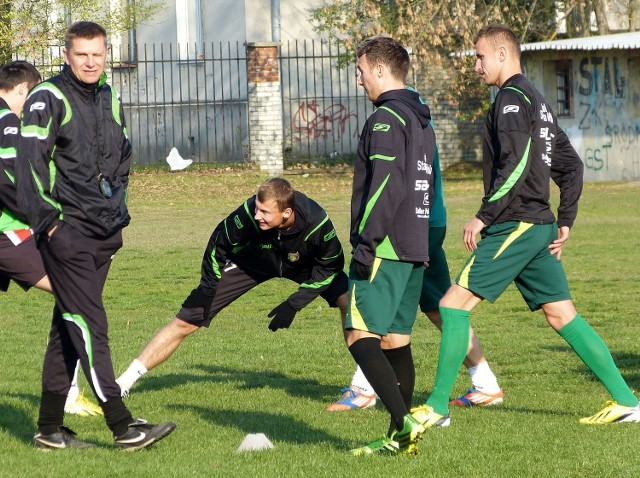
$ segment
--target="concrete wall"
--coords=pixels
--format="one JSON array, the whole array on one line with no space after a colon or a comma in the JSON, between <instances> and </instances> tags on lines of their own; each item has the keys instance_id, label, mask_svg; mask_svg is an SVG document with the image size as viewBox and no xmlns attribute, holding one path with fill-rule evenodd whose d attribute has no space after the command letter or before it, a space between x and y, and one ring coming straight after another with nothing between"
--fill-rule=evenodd
<instances>
[{"instance_id":1,"label":"concrete wall","mask_svg":"<svg viewBox=\"0 0 640 478\"><path fill-rule=\"evenodd\" d=\"M523 63L528 77L545 96L553 108L557 111L554 65L555 60L570 60L572 64L572 116L558 118L559 124L567 133L585 165L585 181L640 180L640 83L640 50L602 50L598 51L566 51L526 52L523 56Z\"/></svg>"},{"instance_id":2,"label":"concrete wall","mask_svg":"<svg viewBox=\"0 0 640 478\"><path fill-rule=\"evenodd\" d=\"M201 0L203 27L203 42L231 41L250 42L271 41L271 0ZM321 4L322 0L280 0L280 9L281 23L280 27L281 41L311 39L319 39L308 20L308 10ZM165 7L161 13L146 24L140 25L136 31L139 44L175 43L177 40L176 13L175 1L166 1Z\"/></svg>"}]
</instances>

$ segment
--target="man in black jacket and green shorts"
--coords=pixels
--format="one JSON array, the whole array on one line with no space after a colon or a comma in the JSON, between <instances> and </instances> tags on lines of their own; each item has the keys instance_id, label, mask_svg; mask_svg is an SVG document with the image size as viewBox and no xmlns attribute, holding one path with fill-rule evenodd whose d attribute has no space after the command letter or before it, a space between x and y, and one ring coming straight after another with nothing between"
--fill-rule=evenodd
<instances>
[{"instance_id":1,"label":"man in black jacket and green shorts","mask_svg":"<svg viewBox=\"0 0 640 478\"><path fill-rule=\"evenodd\" d=\"M487 85L500 88L487 117L483 159L485 193L480 209L463 230L464 246L472 254L456 280L440 302L443 330L435 386L426 404L413 410L413 416L427 428L435 424L448 414L449 395L466 352L471 311L484 299L494 302L513 281L531 310L542 309L548 323L572 348L609 391L613 399L598 413L581 419L580 423L595 424L622 422L640 422L640 404L621 376L607 347L599 336L575 310L560 257L577 213L577 207L582 188L583 164L564 132L559 128L555 114L538 90L521 74L520 44L513 32L504 25L488 25L476 35L476 71ZM550 178L561 188L557 222L549 204ZM478 233L483 239L476 243Z\"/></svg>"},{"instance_id":2,"label":"man in black jacket and green shorts","mask_svg":"<svg viewBox=\"0 0 640 478\"><path fill-rule=\"evenodd\" d=\"M429 259L428 248L429 215L433 199L433 164L435 152L435 136L431 123L430 109L420 99L418 93L407 89L405 82L410 66L409 54L401 43L388 37L378 36L365 40L357 49L358 82L377 109L365 123L360 140L355 167L351 208L351 244L353 249L349 278L349 306L346 324L347 344L352 355L376 393L391 415L391 423L387 433L370 444L351 450L352 454L359 455L383 452L409 454L417 453L417 442L425 428L409 414L415 383L415 370L411 350L411 333L416 317L423 279L423 270Z\"/></svg>"}]
</instances>

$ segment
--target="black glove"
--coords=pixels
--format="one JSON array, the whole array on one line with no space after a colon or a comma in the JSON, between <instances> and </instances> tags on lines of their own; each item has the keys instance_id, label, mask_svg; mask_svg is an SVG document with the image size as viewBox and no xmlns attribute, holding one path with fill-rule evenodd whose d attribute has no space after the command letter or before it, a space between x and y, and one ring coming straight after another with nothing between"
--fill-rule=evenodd
<instances>
[{"instance_id":1,"label":"black glove","mask_svg":"<svg viewBox=\"0 0 640 478\"><path fill-rule=\"evenodd\" d=\"M271 311L268 315L269 318L273 317L268 327L273 332L281 328L288 328L292 323L297 312L289 303L288 301L285 301L279 305Z\"/></svg>"},{"instance_id":2,"label":"black glove","mask_svg":"<svg viewBox=\"0 0 640 478\"><path fill-rule=\"evenodd\" d=\"M208 320L214 296L209 296L203 293L200 289L201 288L197 288L192 290L192 291L182 305L182 307L189 308L203 308L203 318Z\"/></svg>"},{"instance_id":3,"label":"black glove","mask_svg":"<svg viewBox=\"0 0 640 478\"><path fill-rule=\"evenodd\" d=\"M361 279L369 279L371 275L372 271L372 267L370 265L366 265L354 259L352 259L351 263L351 267L352 271L356 276L356 278Z\"/></svg>"}]
</instances>

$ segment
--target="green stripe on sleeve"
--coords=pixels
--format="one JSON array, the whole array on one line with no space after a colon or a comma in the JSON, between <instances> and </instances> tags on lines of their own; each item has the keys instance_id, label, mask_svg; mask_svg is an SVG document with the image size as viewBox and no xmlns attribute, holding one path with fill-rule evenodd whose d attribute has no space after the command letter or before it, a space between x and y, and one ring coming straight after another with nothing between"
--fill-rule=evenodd
<instances>
[{"instance_id":1,"label":"green stripe on sleeve","mask_svg":"<svg viewBox=\"0 0 640 478\"><path fill-rule=\"evenodd\" d=\"M72 111L70 103L60 89L51 83L46 81L41 83L34 88L29 95L29 97L36 92L41 90L45 90L50 92L57 98L63 102L65 107L65 115L60 125L61 126L65 125L71 120L72 116Z\"/></svg>"},{"instance_id":2,"label":"green stripe on sleeve","mask_svg":"<svg viewBox=\"0 0 640 478\"><path fill-rule=\"evenodd\" d=\"M218 263L217 262L215 256L217 248L215 244L217 240L217 235L214 241L214 246L211 253L210 258L213 272L215 276L219 279L221 278L221 274Z\"/></svg>"},{"instance_id":3,"label":"green stripe on sleeve","mask_svg":"<svg viewBox=\"0 0 640 478\"><path fill-rule=\"evenodd\" d=\"M304 283L300 285L300 288L317 289L318 289L327 285L331 283L337 274L335 273L333 274L323 281L310 284L304 284Z\"/></svg>"},{"instance_id":4,"label":"green stripe on sleeve","mask_svg":"<svg viewBox=\"0 0 640 478\"><path fill-rule=\"evenodd\" d=\"M41 127L36 125L23 125L21 129L21 136L27 138L34 137L40 140L44 140L48 138L52 122L52 118L50 118L48 123L45 127Z\"/></svg>"},{"instance_id":5,"label":"green stripe on sleeve","mask_svg":"<svg viewBox=\"0 0 640 478\"><path fill-rule=\"evenodd\" d=\"M248 199L244 204L244 208L248 216L251 220L253 224L255 229L258 231L260 230L258 225L254 218L254 213L253 213L249 210L248 203Z\"/></svg>"},{"instance_id":6,"label":"green stripe on sleeve","mask_svg":"<svg viewBox=\"0 0 640 478\"><path fill-rule=\"evenodd\" d=\"M530 99L526 96L526 94L517 88L510 86L506 87L503 89L508 89L516 92L522 95L526 102L531 105L532 103Z\"/></svg>"},{"instance_id":7,"label":"green stripe on sleeve","mask_svg":"<svg viewBox=\"0 0 640 478\"><path fill-rule=\"evenodd\" d=\"M10 147L8 148L0 148L0 158L6 159L15 158L16 158L17 154L16 148L14 147Z\"/></svg>"},{"instance_id":8,"label":"green stripe on sleeve","mask_svg":"<svg viewBox=\"0 0 640 478\"><path fill-rule=\"evenodd\" d=\"M39 194L44 201L45 201L60 211L62 211L61 205L53 200L52 198L48 196L44 193L44 189L40 180L32 166L30 164L32 175L37 186ZM53 165L54 169L55 171L55 167Z\"/></svg>"},{"instance_id":9,"label":"green stripe on sleeve","mask_svg":"<svg viewBox=\"0 0 640 478\"><path fill-rule=\"evenodd\" d=\"M382 107L378 108L389 112L397 118L400 123L404 126L406 126L406 123L404 119L397 113L388 107L384 106L380 106Z\"/></svg>"},{"instance_id":10,"label":"green stripe on sleeve","mask_svg":"<svg viewBox=\"0 0 640 478\"><path fill-rule=\"evenodd\" d=\"M377 159L385 161L392 161L396 159L396 156L388 156L380 154L375 154L371 156L370 155L369 160L375 160Z\"/></svg>"},{"instance_id":11,"label":"green stripe on sleeve","mask_svg":"<svg viewBox=\"0 0 640 478\"><path fill-rule=\"evenodd\" d=\"M305 235L304 241L307 241L311 235L319 229L322 225L328 221L328 215L310 232L306 237Z\"/></svg>"}]
</instances>

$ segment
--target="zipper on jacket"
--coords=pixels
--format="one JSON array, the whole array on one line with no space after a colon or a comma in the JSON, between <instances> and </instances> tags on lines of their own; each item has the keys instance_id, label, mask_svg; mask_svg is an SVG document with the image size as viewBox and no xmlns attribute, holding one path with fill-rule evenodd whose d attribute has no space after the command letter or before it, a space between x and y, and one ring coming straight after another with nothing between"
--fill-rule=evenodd
<instances>
[{"instance_id":1,"label":"zipper on jacket","mask_svg":"<svg viewBox=\"0 0 640 478\"><path fill-rule=\"evenodd\" d=\"M283 277L283 267L281 254L280 252L282 248L281 247L281 232L280 230L278 231L277 240L278 253L277 255L279 263L279 277Z\"/></svg>"}]
</instances>

